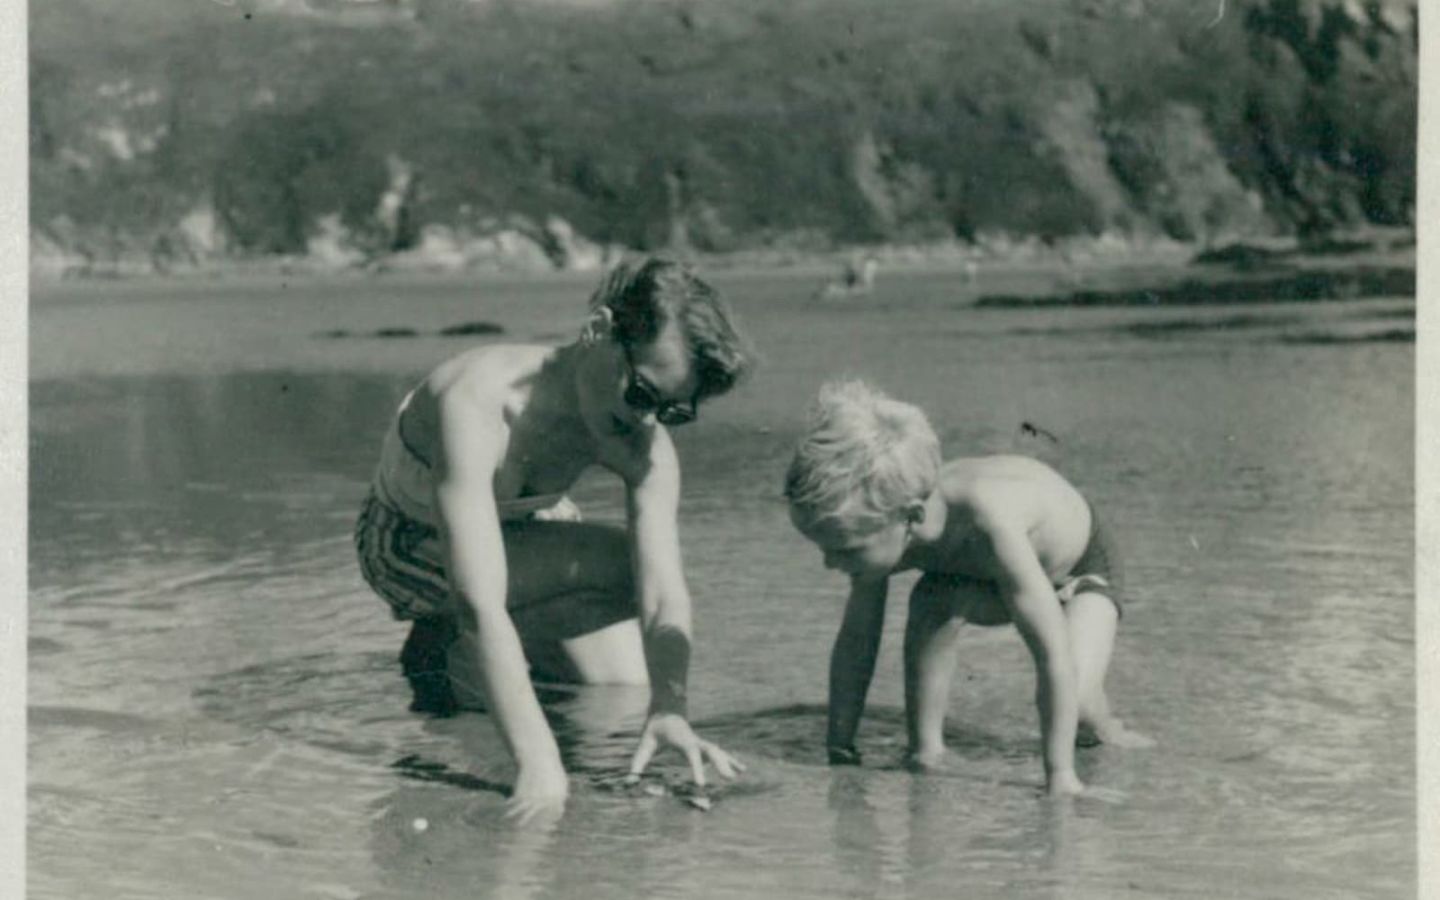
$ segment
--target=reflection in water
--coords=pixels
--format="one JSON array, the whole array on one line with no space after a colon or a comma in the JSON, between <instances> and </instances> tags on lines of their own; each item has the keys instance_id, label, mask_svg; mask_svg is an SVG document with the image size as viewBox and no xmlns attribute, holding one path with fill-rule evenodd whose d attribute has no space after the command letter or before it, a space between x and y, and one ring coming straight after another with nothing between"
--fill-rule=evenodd
<instances>
[{"instance_id":1,"label":"reflection in water","mask_svg":"<svg viewBox=\"0 0 1440 900\"><path fill-rule=\"evenodd\" d=\"M941 896L954 889L953 874L958 866L967 873L967 882L974 887L988 886L1006 895L1069 898L1093 873L1113 872L1104 843L1085 839L1096 801L1080 797L1035 801L1031 790L1029 803L984 789L956 790L956 783L933 775L905 773L904 784L879 780L861 768L832 768L827 798L833 865L853 885L890 885L910 896ZM1018 850L1027 859L1027 870L1018 874L1007 864Z\"/></svg>"},{"instance_id":2,"label":"reflection in water","mask_svg":"<svg viewBox=\"0 0 1440 900\"><path fill-rule=\"evenodd\" d=\"M647 713L650 698L648 688L618 685L595 685L586 687L551 686L539 692L567 771L591 776L622 775L626 773Z\"/></svg>"},{"instance_id":3,"label":"reflection in water","mask_svg":"<svg viewBox=\"0 0 1440 900\"><path fill-rule=\"evenodd\" d=\"M443 870L446 884L465 883L468 895L487 897L574 896L639 896L648 894L646 887L679 878L705 856L706 836L698 813L672 795L614 788L625 771L648 704L648 695L633 688L568 689L560 699L547 691L546 712L556 730L573 780L568 816L559 821L518 826L505 819L504 797L509 791L510 765L490 722L473 712L426 720L425 732L444 739L433 744L434 760L412 755L393 764L402 779L377 804L371 844L387 885L398 897L424 891L431 874ZM600 822L615 842L597 843L593 829ZM684 767L677 759L669 765L668 779L680 781ZM668 768L662 757L655 762L662 772Z\"/></svg>"},{"instance_id":4,"label":"reflection in water","mask_svg":"<svg viewBox=\"0 0 1440 900\"><path fill-rule=\"evenodd\" d=\"M30 519L32 572L43 585L49 572L84 562L113 560L117 538L125 540L128 552L166 558L180 548L219 560L232 559L238 546L274 553L344 532L337 522L315 517L317 504L333 508L337 493L351 492L357 507L370 464L366 457L408 381L391 377L293 376L277 374L182 377L156 376L80 382L43 382L32 386ZM64 541L41 539L64 534Z\"/></svg>"},{"instance_id":5,"label":"reflection in water","mask_svg":"<svg viewBox=\"0 0 1440 900\"><path fill-rule=\"evenodd\" d=\"M567 771L596 783L612 781L628 772L630 759L648 710L649 690L630 686L598 685L594 686L543 686L537 691ZM458 740L470 758L508 761L508 754L502 753L492 723L481 713L466 712L426 720L426 731ZM469 771L455 771L441 763L410 754L392 764L406 778L470 790L488 791L509 796L510 782L483 777Z\"/></svg>"},{"instance_id":6,"label":"reflection in water","mask_svg":"<svg viewBox=\"0 0 1440 900\"><path fill-rule=\"evenodd\" d=\"M827 797L827 805L832 814L830 825L833 846L832 865L856 884L874 884L881 881L880 863L885 858L894 859L896 854L881 851L887 842L887 832L879 826L874 805L867 795L867 776L857 768L838 767L831 769L831 779Z\"/></svg>"}]
</instances>

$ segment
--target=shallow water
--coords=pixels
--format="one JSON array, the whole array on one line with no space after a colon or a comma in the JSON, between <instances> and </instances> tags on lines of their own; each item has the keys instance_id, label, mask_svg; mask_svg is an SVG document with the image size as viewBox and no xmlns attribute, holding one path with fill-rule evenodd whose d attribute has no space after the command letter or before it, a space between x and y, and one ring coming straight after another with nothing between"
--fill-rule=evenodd
<instances>
[{"instance_id":1,"label":"shallow water","mask_svg":"<svg viewBox=\"0 0 1440 900\"><path fill-rule=\"evenodd\" d=\"M941 273L885 276L871 301L809 306L797 275L719 275L767 359L756 380L677 433L686 475L681 537L697 609L692 708L705 733L747 760L751 772L705 815L674 799L608 789L626 763L646 698L615 688L547 692L547 705L576 778L568 814L551 833L511 829L500 818L510 773L491 725L479 714L438 721L411 713L395 656L404 633L358 578L348 532L392 404L435 361L476 339L439 336L444 327L488 320L518 340L562 340L578 327L587 280L237 281L64 285L38 291L32 310L30 629L29 893L32 898L685 897L1406 897L1414 892L1413 437L1413 302L1399 300L1209 309L971 310L974 290ZM845 585L788 526L778 487L801 409L829 374L860 373L929 409L949 454L1017 450L1052 460L1092 497L1124 544L1131 594L1108 684L1118 712L1160 742L1149 751L1080 750L1080 776L1111 792L1061 805L1042 799L1030 662L1012 629L977 630L966 638L951 704L950 741L963 764L950 776L915 777L896 766L903 743L899 649L907 581L896 586L861 743L866 767L830 770L822 761L825 668ZM602 478L585 479L575 496L593 518L618 518L620 491ZM417 330L415 337L374 337L396 326ZM1025 436L1026 421L1058 439Z\"/></svg>"}]
</instances>

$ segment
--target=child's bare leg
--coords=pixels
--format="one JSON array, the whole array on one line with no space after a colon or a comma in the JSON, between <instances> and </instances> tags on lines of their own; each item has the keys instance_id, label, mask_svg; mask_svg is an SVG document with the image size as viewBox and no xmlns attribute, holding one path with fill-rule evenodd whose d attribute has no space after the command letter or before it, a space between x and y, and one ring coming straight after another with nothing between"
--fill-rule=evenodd
<instances>
[{"instance_id":1,"label":"child's bare leg","mask_svg":"<svg viewBox=\"0 0 1440 900\"><path fill-rule=\"evenodd\" d=\"M1099 741L1124 746L1150 746L1154 741L1125 728L1122 722L1112 714L1104 688L1104 681L1112 655L1119 615L1114 603L1103 594L1087 592L1076 595L1065 607L1072 652L1076 667L1081 729L1090 731Z\"/></svg>"},{"instance_id":2,"label":"child's bare leg","mask_svg":"<svg viewBox=\"0 0 1440 900\"><path fill-rule=\"evenodd\" d=\"M906 714L910 753L914 762L923 767L938 764L944 756L943 727L951 683L958 658L958 642L965 623L977 606L981 606L993 592L980 582L950 577L924 576L912 591L907 621L904 650Z\"/></svg>"},{"instance_id":3,"label":"child's bare leg","mask_svg":"<svg viewBox=\"0 0 1440 900\"><path fill-rule=\"evenodd\" d=\"M1107 699L1104 693L1103 683L1111 659L1118 620L1117 608L1106 596L1093 592L1079 594L1064 606L1077 678L1077 689L1082 723L1095 727L1110 718Z\"/></svg>"},{"instance_id":4,"label":"child's bare leg","mask_svg":"<svg viewBox=\"0 0 1440 900\"><path fill-rule=\"evenodd\" d=\"M923 765L938 762L944 751L943 726L951 682L957 659L957 645L962 623L958 620L929 616L917 617L913 606L906 630L905 652L906 692L905 699L909 750L915 762Z\"/></svg>"}]
</instances>

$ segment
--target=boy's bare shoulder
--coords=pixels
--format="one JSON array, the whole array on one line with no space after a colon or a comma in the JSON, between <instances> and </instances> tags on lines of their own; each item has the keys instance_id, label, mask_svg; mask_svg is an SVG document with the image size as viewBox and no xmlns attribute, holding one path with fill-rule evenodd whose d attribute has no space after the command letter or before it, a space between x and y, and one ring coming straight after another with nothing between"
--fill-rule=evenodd
<instances>
[{"instance_id":1,"label":"boy's bare shoulder","mask_svg":"<svg viewBox=\"0 0 1440 900\"><path fill-rule=\"evenodd\" d=\"M1042 461L1022 455L1005 454L980 457L956 458L943 464L940 477L942 493L952 510L965 513L973 520L982 521L994 518L1029 518L1037 508L1049 505L1045 498L1060 493L1070 494L1075 490L1061 474Z\"/></svg>"},{"instance_id":2,"label":"boy's bare shoulder","mask_svg":"<svg viewBox=\"0 0 1440 900\"><path fill-rule=\"evenodd\" d=\"M1018 455L996 455L951 458L941 465L940 482L943 489L958 500L978 492L985 493L995 486L1042 477L1045 472L1054 472L1039 461L1032 458Z\"/></svg>"},{"instance_id":3,"label":"boy's bare shoulder","mask_svg":"<svg viewBox=\"0 0 1440 900\"><path fill-rule=\"evenodd\" d=\"M477 347L450 358L431 371L424 381L425 389L444 405L459 401L463 403L503 399L517 383L525 381L541 367L554 348L537 345L495 344Z\"/></svg>"},{"instance_id":4,"label":"boy's bare shoulder","mask_svg":"<svg viewBox=\"0 0 1440 900\"><path fill-rule=\"evenodd\" d=\"M433 389L438 391L451 385L489 379L539 365L555 348L541 345L519 344L487 344L472 348L456 355L438 365L427 378Z\"/></svg>"},{"instance_id":5,"label":"boy's bare shoulder","mask_svg":"<svg viewBox=\"0 0 1440 900\"><path fill-rule=\"evenodd\" d=\"M957 491L985 490L996 485L1005 485L1017 482L1066 482L1065 478L1051 466L1037 458L1016 454L997 454L988 456L960 457L945 461L941 468L941 483Z\"/></svg>"}]
</instances>

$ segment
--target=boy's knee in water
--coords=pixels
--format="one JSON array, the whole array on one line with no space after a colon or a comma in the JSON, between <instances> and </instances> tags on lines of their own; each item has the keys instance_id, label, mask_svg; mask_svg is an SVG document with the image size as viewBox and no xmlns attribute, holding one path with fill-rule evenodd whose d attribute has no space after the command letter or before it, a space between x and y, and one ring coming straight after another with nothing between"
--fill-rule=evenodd
<instances>
[{"instance_id":1,"label":"boy's knee in water","mask_svg":"<svg viewBox=\"0 0 1440 900\"><path fill-rule=\"evenodd\" d=\"M458 630L452 620L441 618L416 619L399 656L402 671L412 690L411 711L444 715L453 714L458 708L458 703L450 682L447 660L449 648L458 635Z\"/></svg>"}]
</instances>

